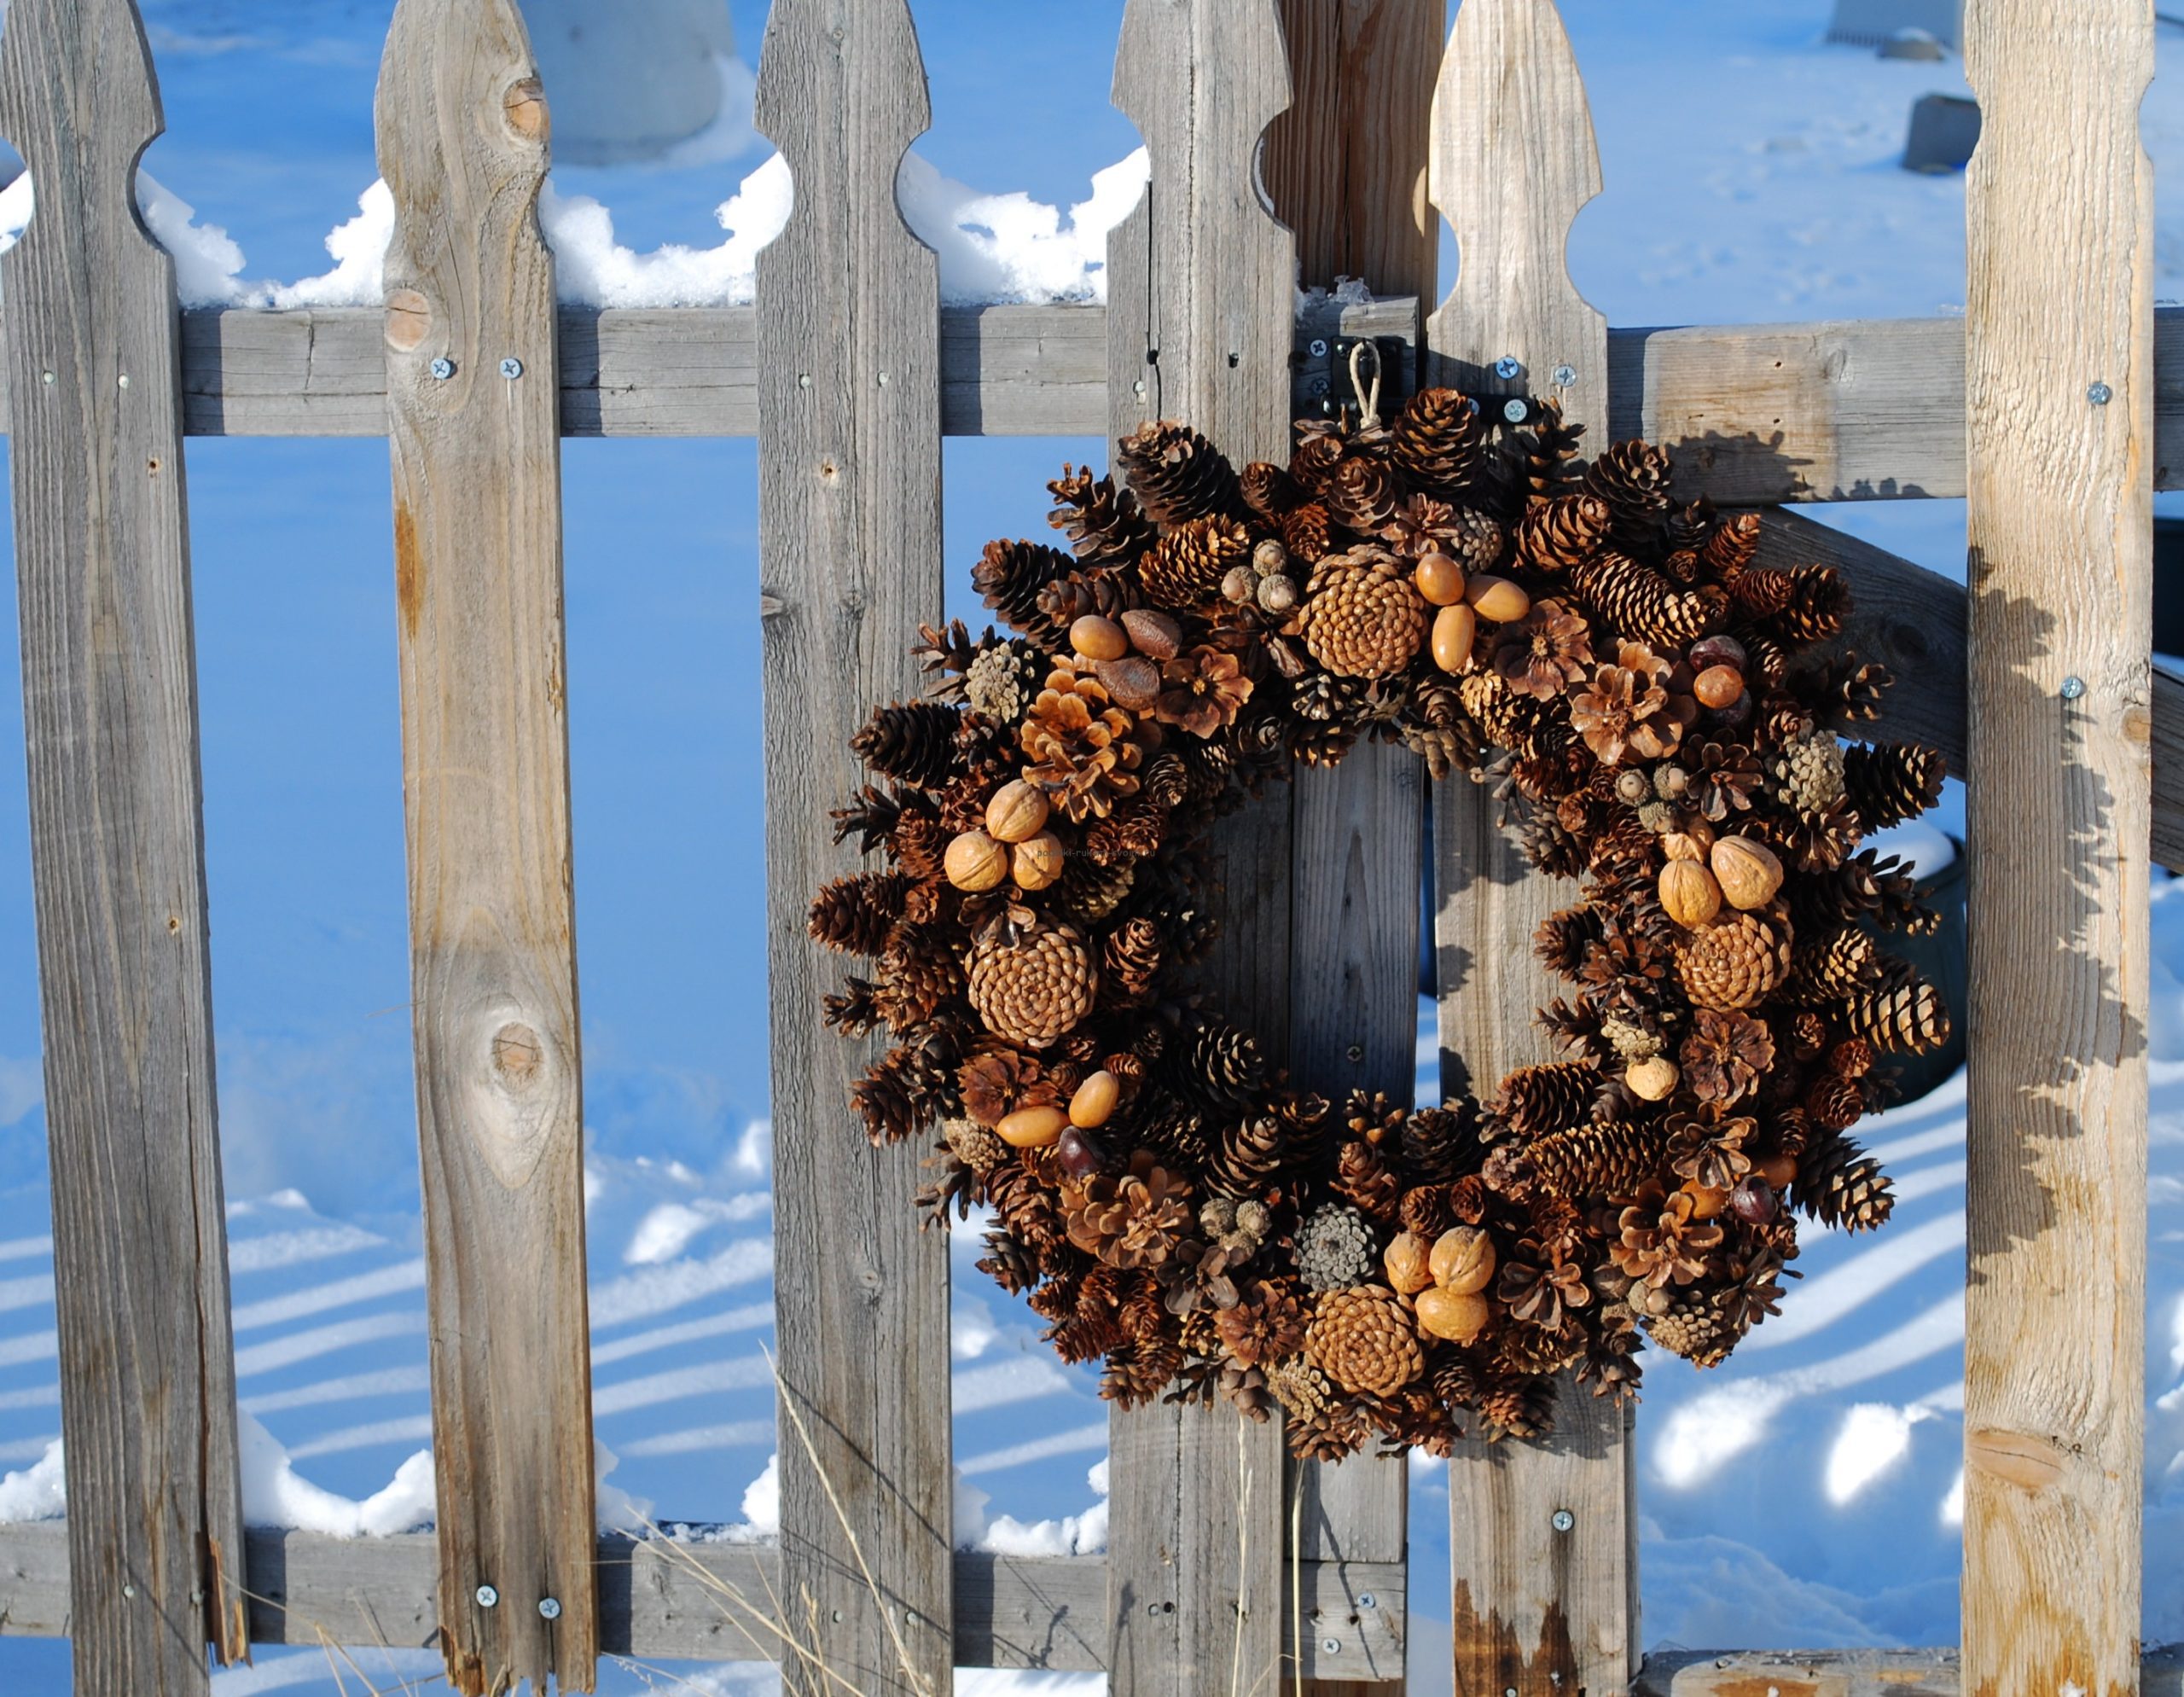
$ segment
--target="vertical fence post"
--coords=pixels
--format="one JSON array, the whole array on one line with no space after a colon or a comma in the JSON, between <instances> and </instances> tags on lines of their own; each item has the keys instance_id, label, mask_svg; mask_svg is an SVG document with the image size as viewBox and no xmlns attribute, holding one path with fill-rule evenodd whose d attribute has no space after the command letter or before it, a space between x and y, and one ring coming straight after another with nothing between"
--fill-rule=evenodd
<instances>
[{"instance_id":1,"label":"vertical fence post","mask_svg":"<svg viewBox=\"0 0 2184 1697\"><path fill-rule=\"evenodd\" d=\"M75 1689L84 1696L181 1697L207 1689L204 1645L211 1637L224 1661L247 1653L232 1343L217 1115L174 266L137 221L136 161L165 125L148 50L132 0L18 0L0 43L0 125L33 172L38 212L4 265L15 561L19 587L69 1527Z\"/></svg>"},{"instance_id":2,"label":"vertical fence post","mask_svg":"<svg viewBox=\"0 0 2184 1697\"><path fill-rule=\"evenodd\" d=\"M1186 420L1237 461L1287 458L1294 292L1294 243L1259 202L1255 171L1262 135L1288 102L1287 74L1275 0L1129 0L1114 78L1114 103L1136 123L1149 148L1152 177L1143 201L1110 236L1110 428L1118 436L1153 418ZM1279 1421L1252 1424L1227 1407L1180 1409L1159 1405L1112 1415L1110 1689L1118 1697L1184 1696L1236 1679L1246 1692L1281 1679L1284 1447ZM1276 1054L1285 1048L1290 979L1290 794L1280 788L1225 827L1215 869L1223 936L1205 979L1217 1000L1249 1019Z\"/></svg>"},{"instance_id":3,"label":"vertical fence post","mask_svg":"<svg viewBox=\"0 0 2184 1697\"><path fill-rule=\"evenodd\" d=\"M919 1230L920 1147L868 1148L849 1109L849 1089L880 1047L846 1043L822 1031L821 999L834 971L804 931L811 892L854 865L853 851L834 844L827 812L851 800L863 775L846 745L875 701L916 699L921 684L904 635L942 614L938 290L936 258L903 224L894 190L903 154L931 119L926 78L906 0L775 0L760 63L757 122L780 147L795 177L795 208L783 233L758 256L759 458L773 1107L775 1124L783 1606L796 1640L823 1653L826 1667L781 1654L789 1690L946 1693L952 1670L951 1462L947 1235Z\"/></svg>"},{"instance_id":4,"label":"vertical fence post","mask_svg":"<svg viewBox=\"0 0 2184 1697\"><path fill-rule=\"evenodd\" d=\"M1304 284L1332 288L1339 275L1358 277L1378 294L1433 299L1439 229L1424 205L1423 183L1435 74L1444 38L1446 0L1282 0L1294 102L1268 133L1263 173L1275 213L1295 235ZM1339 767L1299 770L1294 776L1290 1065L1298 1083L1339 1100L1356 1088L1408 1102L1415 1072L1419 898L1426 774L1419 758L1398 747L1361 743ZM1407 1556L1408 1467L1402 1460L1368 1453L1336 1463L1292 1463L1290 1490L1302 1497L1297 1526L1303 1560L1401 1564ZM1370 1690L1352 1682L1316 1681L1310 1688L1321 1697Z\"/></svg>"},{"instance_id":5,"label":"vertical fence post","mask_svg":"<svg viewBox=\"0 0 2184 1697\"><path fill-rule=\"evenodd\" d=\"M582 1164L581 1080L567 763L555 269L535 217L548 160L548 118L524 26L512 0L400 0L386 45L376 108L380 164L397 210L386 262L386 357L393 500L416 1066L432 1363L443 1650L458 1689L496 1693L518 1679L590 1691L596 1660L595 1537Z\"/></svg>"},{"instance_id":6,"label":"vertical fence post","mask_svg":"<svg viewBox=\"0 0 2184 1697\"><path fill-rule=\"evenodd\" d=\"M1599 438L1608 421L1606 323L1570 282L1563 254L1571 221L1600 189L1599 163L1583 85L1553 0L1462 0L1435 100L1430 193L1460 241L1459 279L1427 326L1428 379L1487 398L1517 391L1560 398L1566 416ZM1449 1464L1455 1688L1459 1694L1623 1690L1635 1670L1636 1620L1630 1448L1626 1415L1565 1378L1560 1387L1555 1436L1544 1442L1465 1443ZM1486 1091L1512 1066L1547 1057L1532 1019L1555 988L1529 946L1536 927L1564 898L1525 863L1484 791L1457 779L1440 786L1436 798L1438 923L1444 1063L1459 1055ZM1495 369L1506 358L1518 363L1513 376Z\"/></svg>"},{"instance_id":7,"label":"vertical fence post","mask_svg":"<svg viewBox=\"0 0 2184 1697\"><path fill-rule=\"evenodd\" d=\"M1970 939L1968 1214L1963 1670L1967 1694L2138 1689L2146 1240L2152 478L2154 459L2152 173L2140 142L2139 108L2154 67L2153 17L2146 0L1972 0L1964 54L1984 121L1967 180L1966 402L1968 430Z\"/></svg>"}]
</instances>

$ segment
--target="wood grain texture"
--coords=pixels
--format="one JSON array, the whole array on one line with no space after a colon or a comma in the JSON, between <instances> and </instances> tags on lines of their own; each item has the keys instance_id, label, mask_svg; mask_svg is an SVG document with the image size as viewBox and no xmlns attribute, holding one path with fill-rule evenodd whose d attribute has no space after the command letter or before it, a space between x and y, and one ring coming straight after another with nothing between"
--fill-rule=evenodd
<instances>
[{"instance_id":1,"label":"wood grain texture","mask_svg":"<svg viewBox=\"0 0 2184 1697\"><path fill-rule=\"evenodd\" d=\"M1606 321L1575 290L1563 261L1571 222L1601 187L1597 154L1582 79L1552 0L1463 0L1442 67L1434 109L1430 195L1458 235L1461 271L1447 299L1427 321L1426 380L1490 396L1519 391L1560 398L1566 416L1599 438L1609 418ZM1634 1668L1636 1630L1632 1456L1626 1417L1564 1380L1555 1437L1542 1444L1465 1442L1449 1462L1455 1690L1463 1697L1508 1689L1621 1690ZM1529 947L1533 931L1567 896L1525 863L1484 791L1458 778L1436 788L1437 943L1445 1087L1490 1090L1511 1067L1550 1058L1532 1020L1559 988ZM1574 1532L1554 1532L1551 1517L1562 1509L1577 1516ZM1518 375L1504 379L1494 368L1504 357L1518 362Z\"/></svg>"},{"instance_id":2,"label":"wood grain texture","mask_svg":"<svg viewBox=\"0 0 2184 1697\"><path fill-rule=\"evenodd\" d=\"M2130 1692L2138 1677L2144 1357L2153 424L2152 171L2139 140L2139 105L2153 72L2153 15L2141 0L1973 0L1966 11L1965 65L1985 118L1967 180L1966 367L1970 663L1968 1138L1963 1688L1978 1697L2053 1691Z\"/></svg>"},{"instance_id":3,"label":"wood grain texture","mask_svg":"<svg viewBox=\"0 0 2184 1697\"><path fill-rule=\"evenodd\" d=\"M414 1002L441 1568L439 1613L450 1678L463 1691L499 1692L522 1680L591 1689L598 1620L590 1558L595 1537L585 1271L580 1061L567 764L554 264L537 229L535 204L548 163L548 122L523 23L511 0L400 0L388 36L376 107L380 168L395 202L384 341L392 476ZM498 1607L478 1602L481 1584L498 1590Z\"/></svg>"},{"instance_id":4,"label":"wood grain texture","mask_svg":"<svg viewBox=\"0 0 2184 1697\"><path fill-rule=\"evenodd\" d=\"M874 703L916 698L921 683L905 639L942 612L938 265L901 221L892 189L903 154L931 116L917 39L905 0L776 0L762 54L757 122L780 147L796 178L796 208L786 230L758 259L759 481L764 657L773 1113L776 1129L776 1310L784 1415L780 1447L784 1595L823 1623L833 1672L866 1693L946 1692L952 1659L949 1268L945 1234L919 1229L920 1146L869 1148L848 1106L849 1087L885 1045L847 1043L822 1026L821 1000L840 971L805 935L804 911L815 889L856 864L854 849L834 846L827 811L853 796L863 774L846 745ZM826 1689L825 1679L800 1667L784 1670L790 1691Z\"/></svg>"},{"instance_id":5,"label":"wood grain texture","mask_svg":"<svg viewBox=\"0 0 2184 1697\"><path fill-rule=\"evenodd\" d=\"M1138 125L1149 151L1152 177L1142 201L1109 235L1110 433L1119 437L1149 418L1181 418L1205 433L1235 462L1287 457L1295 244L1263 206L1255 184L1261 137L1290 98L1276 0L1128 0L1112 85L1114 103ZM1224 1404L1211 1409L1115 1410L1111 1419L1111 1689L1117 1697L1179 1697L1234 1680L1245 1690L1287 1676L1277 1658L1290 1639L1281 1619L1285 1450L1279 1423L1251 1424ZM1277 1054L1287 1049L1290 977L1290 793L1280 787L1227 823L1212 857L1223 938L1202 975L1205 987Z\"/></svg>"},{"instance_id":6,"label":"wood grain texture","mask_svg":"<svg viewBox=\"0 0 2184 1697\"><path fill-rule=\"evenodd\" d=\"M22 153L39 186L38 216L5 260L7 370L19 407L10 462L21 642L67 1480L73 1519L74 1688L84 1696L173 1697L206 1690L206 1641L226 1660L242 1653L240 1498L224 1203L216 1112L196 694L173 264L138 223L133 199L136 159L165 125L142 29L131 0L20 0L0 40L0 130Z\"/></svg>"},{"instance_id":7,"label":"wood grain texture","mask_svg":"<svg viewBox=\"0 0 2184 1697\"><path fill-rule=\"evenodd\" d=\"M1447 10L1442 0L1286 0L1281 7L1295 98L1269 132L1262 167L1274 211L1295 235L1302 284L1331 289L1343 275L1362 278L1375 293L1430 299L1434 297L1439 227L1423 201L1430 112ZM1364 744L1335 768L1299 770L1293 779L1289 1063L1297 1082L1339 1102L1356 1088L1408 1103L1414 1075L1419 912L1426 783L1421 760L1397 747ZM1399 1577L1407 1555L1408 1467L1403 1459L1367 1453L1333 1464L1289 1462L1287 1491L1299 1502L1296 1529L1304 1557L1391 1564ZM1397 1576L1358 1617L1374 1621L1400 1603ZM1390 373L1385 410L1393 413L1410 373ZM1404 1673L1398 1645L1377 1677L1397 1682ZM1316 1697L1350 1697L1345 1688L1322 1682Z\"/></svg>"}]
</instances>

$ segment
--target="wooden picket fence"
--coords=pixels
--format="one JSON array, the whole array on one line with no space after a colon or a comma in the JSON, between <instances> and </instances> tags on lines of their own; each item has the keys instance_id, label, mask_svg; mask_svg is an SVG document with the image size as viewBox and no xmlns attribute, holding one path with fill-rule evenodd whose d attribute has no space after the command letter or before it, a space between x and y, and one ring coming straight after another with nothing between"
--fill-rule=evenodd
<instances>
[{"instance_id":1,"label":"wooden picket fence","mask_svg":"<svg viewBox=\"0 0 2184 1697\"><path fill-rule=\"evenodd\" d=\"M2154 23L2145 0L1971 0L1966 58L1986 115L1968 186L1970 267L1963 320L1612 331L1571 285L1563 248L1599 164L1579 74L1551 0L1128 0L1114 87L1151 148L1143 205L1112 235L1107 305L942 309L933 256L906 231L892 189L902 154L931 118L909 0L774 0L758 119L798 184L786 231L761 255L754 307L602 312L561 309L533 211L549 158L546 96L511 0L399 0L378 102L380 161L398 209L384 311L177 313L172 270L130 201L136 160L162 125L150 55L131 0L15 0L0 41L0 126L36 174L37 219L3 267L68 1492L67 1526L0 1528L0 1632L67 1634L81 1697L204 1693L208 1642L222 1660L259 1642L439 1643L468 1688L589 1687L601 1654L780 1660L793 1690L944 1693L953 1665L1106 1669L1116 1694L1271 1693L1290 1677L1400 1681L1406 1636L1405 1470L1397 1461L1286 1466L1280 1433L1221 1410L1117 1413L1105 1557L1025 1560L956 1552L950 1528L948 1264L944 1241L916 1229L919 1151L874 1151L853 1133L843 1094L865 1061L821 1037L825 970L804 937L807 892L845 865L825 828L857 776L845 742L868 705L918 687L903 641L941 603L944 434L1109 434L1168 415L1189 419L1239 456L1278 457L1299 405L1339 397L1350 339L1395 337L1417 352L1416 377L1482 393L1551 390L1597 438L1644 433L1720 500L1763 509L1769 557L1841 566L1861 604L1854 640L1902 679L1889 727L1939 745L1972 782L1972 1041L1964 1647L1958 1652L1639 1659L1629 1423L1581 1393L1554 1441L1466 1447L1449 1466L1456 1691L2121 1693L2138 1688L2148 863L2184 864L2184 710L2176 686L2151 676L2151 492L2184 485L2184 317L2152 304L2151 173L2136 141ZM386 436L391 445L437 1473L437 1534L359 1541L241 1524L208 976L183 438L189 434ZM595 1530L563 657L559 443L582 435L756 435L759 443L783 1537L778 1550L600 1537ZM1407 1089L1426 782L1390 748L1309 774L1225 843L1231 938L1219 986L1325 1091ZM1481 1077L1538 1056L1529 1012L1549 993L1525 943L1554 898L1514 857L1469 785L1433 795L1443 1038ZM1786 503L1969 495L1972 592L1779 509ZM1381 299L1298 317L1293 288L1362 276ZM1438 222L1454 226L1462 274L1443 297L1434 276Z\"/></svg>"}]
</instances>

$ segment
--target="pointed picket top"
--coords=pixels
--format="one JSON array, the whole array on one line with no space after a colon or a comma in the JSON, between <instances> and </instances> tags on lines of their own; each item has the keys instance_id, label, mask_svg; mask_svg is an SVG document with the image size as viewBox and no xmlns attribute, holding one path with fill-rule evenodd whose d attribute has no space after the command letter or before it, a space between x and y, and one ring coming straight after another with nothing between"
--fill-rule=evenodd
<instances>
[{"instance_id":1,"label":"pointed picket top","mask_svg":"<svg viewBox=\"0 0 2184 1697\"><path fill-rule=\"evenodd\" d=\"M133 192L137 160L165 129L164 112L151 55L134 0L20 0L7 11L0 39L0 135L22 155L36 184L40 212L21 238L24 244L35 242L47 209L80 206L93 211L95 224L119 235L133 230L147 251L161 253L135 212Z\"/></svg>"},{"instance_id":2,"label":"pointed picket top","mask_svg":"<svg viewBox=\"0 0 2184 1697\"><path fill-rule=\"evenodd\" d=\"M1111 422L1118 432L1149 417L1186 418L1238 459L1287 457L1296 242L1265 206L1258 184L1258 152L1265 131L1291 102L1290 77L1277 0L1130 0L1124 16L1112 89L1112 102L1137 125L1150 154L1151 181L1141 201L1109 239Z\"/></svg>"},{"instance_id":3,"label":"pointed picket top","mask_svg":"<svg viewBox=\"0 0 2184 1697\"><path fill-rule=\"evenodd\" d=\"M1433 107L1428 192L1460 243L1456 283L1426 324L1434 381L1489 395L1520 392L1561 398L1566 417L1589 423L1595 437L1606 427L1606 318L1585 301L1568 276L1565 254L1569 231L1580 212L1602 189L1598 151L1583 84L1554 0L1462 0L1443 65Z\"/></svg>"}]
</instances>

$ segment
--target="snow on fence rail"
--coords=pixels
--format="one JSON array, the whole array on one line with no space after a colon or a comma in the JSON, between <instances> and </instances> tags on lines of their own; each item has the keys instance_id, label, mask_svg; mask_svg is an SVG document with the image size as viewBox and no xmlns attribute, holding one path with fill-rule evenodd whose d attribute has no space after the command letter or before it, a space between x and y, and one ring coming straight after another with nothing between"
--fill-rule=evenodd
<instances>
[{"instance_id":1,"label":"snow on fence rail","mask_svg":"<svg viewBox=\"0 0 2184 1697\"><path fill-rule=\"evenodd\" d=\"M1600 188L1582 82L1550 0L1465 0L1437 71L1445 0L1129 0L1115 76L1151 153L1144 201L1111 235L1107 304L943 309L932 254L903 228L896 168L929 114L909 0L774 0L758 119L799 189L751 308L559 309L533 207L546 167L546 92L510 0L401 0L387 40L378 137L396 230L384 310L177 311L171 264L144 238L132 173L162 124L133 0L15 0L0 40L0 127L29 161L41 209L3 268L70 1519L0 1531L0 1631L68 1634L82 1694L203 1694L206 1642L437 1643L473 1689L549 1675L588 1687L601 1652L774 1659L795 1689L823 1679L780 1634L810 1633L834 1671L869 1691L944 1691L954 1664L1106 1670L1118 1697L1205 1689L1210 1675L1397 1682L1404 1671L1403 1467L1286 1463L1277 1433L1217 1412L1142 1409L1112 1418L1112 1535L1105 1557L1020 1559L954 1552L947 1360L948 1263L911 1209L918 1153L847 1135L840 1098L858 1063L848 1045L816 1042L822 971L801 926L803 893L840 865L823 806L848 791L846 738L868 702L916 686L898 637L938 607L943 434L1119 433L1147 416L1180 415L1235 452L1272 455L1300 398L1338 384L1345 337L1409 337L1422 375L1492 392L1505 357L1542 373L1597 434L1646 433L1711 487L1767 509L1765 548L1840 564L1857 584L1861 646L1903 679L1890 717L1974 780L1971 1368L1962 1657L1638 1659L1629 1422L1584 1415L1545 1445L1464 1448L1450 1462L1456 1689L2123 1689L2136 1678L2146 848L2184 864L2184 696L2148 675L2150 494L2184 484L2184 317L2149 302L2151 222L2133 115L2149 67L2151 21L2135 0L1972 0L1966 57L1989 106L1969 201L1976 267L1964 323L1943 321L1611 332L1575 293L1561 255L1571 220ZM386 1540L243 1529L212 1092L183 466L184 434L386 435L394 491L439 1530ZM559 442L565 434L757 435L759 456L782 1408L803 1441L783 1442L778 1550L601 1538L594 1529L560 583ZM1254 821L1231 869L1226 987L1322 1090L1400 1089L1409 1074L1415 846L1426 785L1391 748L1304 775ZM1532 1058L1521 1015L1538 887L1478 870L1507 852L1467 787L1438 807L1444 1032L1492 1069ZM1969 495L1976 561L1972 592L1775 509L1796 500ZM1384 298L1298 319L1297 255L1319 285L1359 269ZM1414 182L1425 170L1466 270L1442 299Z\"/></svg>"}]
</instances>

